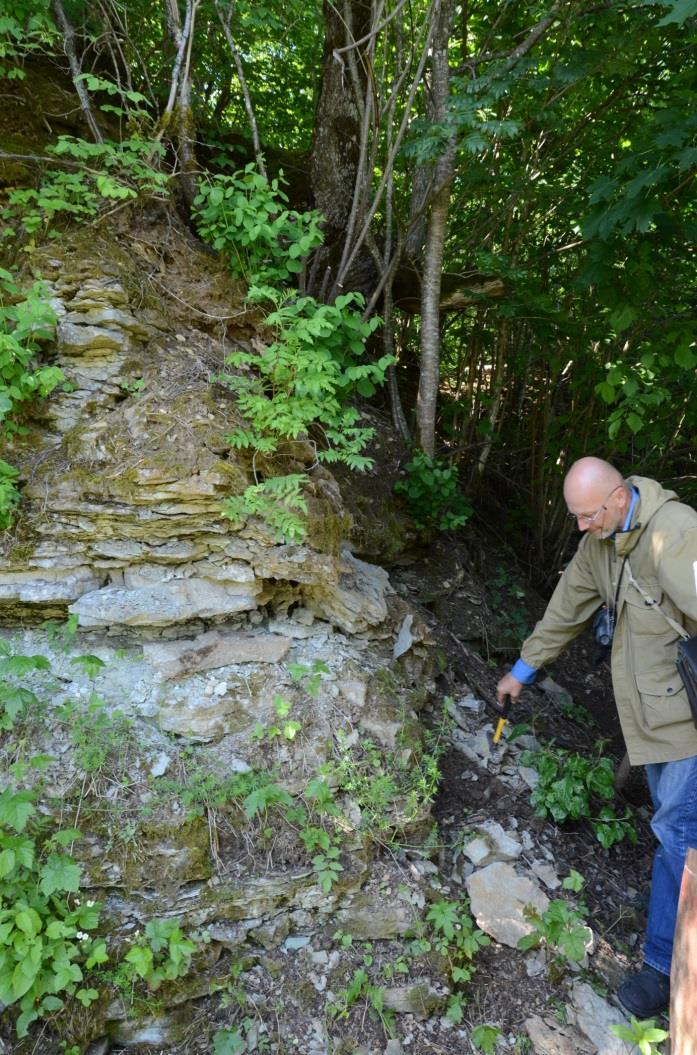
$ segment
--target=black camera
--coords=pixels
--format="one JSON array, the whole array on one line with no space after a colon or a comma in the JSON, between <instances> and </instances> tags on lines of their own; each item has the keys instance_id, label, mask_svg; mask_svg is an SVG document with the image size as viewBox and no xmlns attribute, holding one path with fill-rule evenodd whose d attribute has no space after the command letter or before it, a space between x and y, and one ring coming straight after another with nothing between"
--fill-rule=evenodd
<instances>
[{"instance_id":1,"label":"black camera","mask_svg":"<svg viewBox=\"0 0 697 1055\"><path fill-rule=\"evenodd\" d=\"M593 662L598 665L606 659L611 650L615 626L615 611L613 607L604 604L596 613L593 619L592 628L594 639L599 649Z\"/></svg>"}]
</instances>

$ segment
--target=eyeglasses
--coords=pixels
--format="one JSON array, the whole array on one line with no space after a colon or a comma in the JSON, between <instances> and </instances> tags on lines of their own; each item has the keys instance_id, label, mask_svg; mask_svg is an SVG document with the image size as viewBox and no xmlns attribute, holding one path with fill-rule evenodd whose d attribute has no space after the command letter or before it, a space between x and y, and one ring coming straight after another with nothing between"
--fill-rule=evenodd
<instances>
[{"instance_id":1,"label":"eyeglasses","mask_svg":"<svg viewBox=\"0 0 697 1055\"><path fill-rule=\"evenodd\" d=\"M620 484L621 485L616 485L606 497L605 502L594 514L590 515L567 512L567 516L574 521L582 521L591 526L601 514L602 512L607 510L607 505L605 504L614 493L624 485Z\"/></svg>"}]
</instances>

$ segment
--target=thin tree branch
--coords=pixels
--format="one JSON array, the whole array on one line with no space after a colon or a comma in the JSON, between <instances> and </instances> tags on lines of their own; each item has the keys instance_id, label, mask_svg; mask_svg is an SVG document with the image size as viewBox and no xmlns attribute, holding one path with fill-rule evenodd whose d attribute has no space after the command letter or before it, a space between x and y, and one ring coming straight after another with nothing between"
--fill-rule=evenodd
<instances>
[{"instance_id":1,"label":"thin tree branch","mask_svg":"<svg viewBox=\"0 0 697 1055\"><path fill-rule=\"evenodd\" d=\"M242 91L244 103L252 134L253 145L257 167L261 175L266 179L267 175L262 154L259 133L250 93L248 87L240 54L232 36L230 28L231 7L228 20L224 19L218 0L216 0L215 5L225 38L234 60L240 85Z\"/></svg>"},{"instance_id":2,"label":"thin tree branch","mask_svg":"<svg viewBox=\"0 0 697 1055\"><path fill-rule=\"evenodd\" d=\"M525 55L537 42L557 19L562 3L557 1L552 7L549 13L532 28L523 42L511 50L503 51L484 52L467 60L462 66L453 71L457 75L469 71L473 72L475 67L489 61L508 60L512 64Z\"/></svg>"},{"instance_id":3,"label":"thin tree branch","mask_svg":"<svg viewBox=\"0 0 697 1055\"><path fill-rule=\"evenodd\" d=\"M77 55L74 29L66 14L61 0L50 0L58 23L63 33L63 42L64 50L70 66L73 81L78 97L81 109L95 141L100 144L104 142L102 133L92 110L88 92L84 82L80 79L82 70Z\"/></svg>"},{"instance_id":4,"label":"thin tree branch","mask_svg":"<svg viewBox=\"0 0 697 1055\"><path fill-rule=\"evenodd\" d=\"M369 41L374 41L380 32L395 18L407 1L408 0L399 0L398 4L392 12L377 26L373 28L363 37L359 41L354 41L344 47L333 50L332 54L336 58L342 54L361 46Z\"/></svg>"},{"instance_id":5,"label":"thin tree branch","mask_svg":"<svg viewBox=\"0 0 697 1055\"><path fill-rule=\"evenodd\" d=\"M185 20L183 30L181 27L179 13L176 0L166 0L166 18L169 29L177 47L177 52L171 78L169 96L163 115L163 119L169 116L173 111L179 85L180 73L187 49L192 25L193 11L191 1L187 0Z\"/></svg>"},{"instance_id":6,"label":"thin tree branch","mask_svg":"<svg viewBox=\"0 0 697 1055\"><path fill-rule=\"evenodd\" d=\"M348 272L365 240L371 224L378 209L388 181L391 177L397 154L401 146L411 115L411 110L416 92L422 80L423 71L428 58L435 29L435 21L432 16L439 0L432 0L424 17L424 25L428 27L417 69L405 100L403 116L392 147L385 162L381 178L358 235L351 250L347 256L342 268L337 274L332 291L332 299L342 287Z\"/></svg>"}]
</instances>

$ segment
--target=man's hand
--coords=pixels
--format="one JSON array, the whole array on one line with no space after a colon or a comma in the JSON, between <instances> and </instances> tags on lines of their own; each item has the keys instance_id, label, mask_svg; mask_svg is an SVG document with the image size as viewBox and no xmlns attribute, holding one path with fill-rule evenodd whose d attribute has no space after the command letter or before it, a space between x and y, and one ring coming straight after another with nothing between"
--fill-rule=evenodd
<instances>
[{"instance_id":1,"label":"man's hand","mask_svg":"<svg viewBox=\"0 0 697 1055\"><path fill-rule=\"evenodd\" d=\"M499 681L496 691L497 701L503 705L507 697L510 697L512 705L518 700L524 685L509 672Z\"/></svg>"}]
</instances>

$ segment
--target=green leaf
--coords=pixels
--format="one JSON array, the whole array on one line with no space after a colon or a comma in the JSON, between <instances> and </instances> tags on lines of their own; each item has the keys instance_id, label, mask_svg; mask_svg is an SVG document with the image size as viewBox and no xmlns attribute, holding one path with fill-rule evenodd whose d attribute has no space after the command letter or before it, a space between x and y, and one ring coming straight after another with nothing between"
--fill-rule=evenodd
<instances>
[{"instance_id":1,"label":"green leaf","mask_svg":"<svg viewBox=\"0 0 697 1055\"><path fill-rule=\"evenodd\" d=\"M108 962L108 956L106 944L105 940L99 940L93 943L89 956L84 963L89 971L95 966Z\"/></svg>"},{"instance_id":2,"label":"green leaf","mask_svg":"<svg viewBox=\"0 0 697 1055\"><path fill-rule=\"evenodd\" d=\"M53 1012L60 1010L65 1006L65 1001L56 996L50 994L43 997L40 1007L42 1012L46 1011Z\"/></svg>"},{"instance_id":3,"label":"green leaf","mask_svg":"<svg viewBox=\"0 0 697 1055\"><path fill-rule=\"evenodd\" d=\"M0 879L4 878L12 872L15 866L16 858L14 850L10 849L6 849L0 852Z\"/></svg>"},{"instance_id":4,"label":"green leaf","mask_svg":"<svg viewBox=\"0 0 697 1055\"><path fill-rule=\"evenodd\" d=\"M147 979L152 971L153 965L153 952L149 947L137 946L133 946L125 956L126 962L131 963L140 978Z\"/></svg>"},{"instance_id":5,"label":"green leaf","mask_svg":"<svg viewBox=\"0 0 697 1055\"><path fill-rule=\"evenodd\" d=\"M12 973L12 985L13 1001L18 1000L31 989L39 969L31 960L25 958L16 965Z\"/></svg>"},{"instance_id":6,"label":"green leaf","mask_svg":"<svg viewBox=\"0 0 697 1055\"><path fill-rule=\"evenodd\" d=\"M79 892L81 875L79 866L68 855L51 854L41 870L40 890L47 896L59 891L75 893Z\"/></svg>"},{"instance_id":7,"label":"green leaf","mask_svg":"<svg viewBox=\"0 0 697 1055\"><path fill-rule=\"evenodd\" d=\"M77 964L65 961L56 969L54 977L54 983L58 991L67 988L74 982L78 982L82 980L83 976L81 969Z\"/></svg>"},{"instance_id":8,"label":"green leaf","mask_svg":"<svg viewBox=\"0 0 697 1055\"><path fill-rule=\"evenodd\" d=\"M693 370L697 364L697 355L693 347L690 343L685 343L678 348L674 354L674 358L677 365L686 370Z\"/></svg>"},{"instance_id":9,"label":"green leaf","mask_svg":"<svg viewBox=\"0 0 697 1055\"><path fill-rule=\"evenodd\" d=\"M39 1016L39 1011L34 1009L29 1009L19 1014L16 1024L16 1031L18 1039L22 1039L28 1035L29 1027Z\"/></svg>"},{"instance_id":10,"label":"green leaf","mask_svg":"<svg viewBox=\"0 0 697 1055\"><path fill-rule=\"evenodd\" d=\"M86 989L84 988L79 988L75 994L76 998L84 1007L88 1007L99 998L99 992L93 988Z\"/></svg>"},{"instance_id":11,"label":"green leaf","mask_svg":"<svg viewBox=\"0 0 697 1055\"><path fill-rule=\"evenodd\" d=\"M644 420L640 415L634 412L632 412L627 415L627 424L634 434L638 433L644 426Z\"/></svg>"},{"instance_id":12,"label":"green leaf","mask_svg":"<svg viewBox=\"0 0 697 1055\"><path fill-rule=\"evenodd\" d=\"M636 318L638 313L632 305L628 304L623 304L610 313L610 322L617 333L621 332L628 328Z\"/></svg>"},{"instance_id":13,"label":"green leaf","mask_svg":"<svg viewBox=\"0 0 697 1055\"><path fill-rule=\"evenodd\" d=\"M67 926L62 920L52 920L46 928L46 935L49 939L54 940L74 935L74 928Z\"/></svg>"},{"instance_id":14,"label":"green leaf","mask_svg":"<svg viewBox=\"0 0 697 1055\"><path fill-rule=\"evenodd\" d=\"M73 843L75 840L80 838L82 834L80 830L75 828L69 829L62 829L52 835L52 842L62 847L65 847Z\"/></svg>"},{"instance_id":15,"label":"green leaf","mask_svg":"<svg viewBox=\"0 0 697 1055\"><path fill-rule=\"evenodd\" d=\"M15 926L30 938L36 937L40 932L42 928L41 916L32 908L23 908L16 913L14 917Z\"/></svg>"},{"instance_id":16,"label":"green leaf","mask_svg":"<svg viewBox=\"0 0 697 1055\"><path fill-rule=\"evenodd\" d=\"M27 790L15 792L7 787L0 795L0 823L9 827L18 832L23 831L29 819L36 811L32 803L34 797L33 792Z\"/></svg>"},{"instance_id":17,"label":"green leaf","mask_svg":"<svg viewBox=\"0 0 697 1055\"><path fill-rule=\"evenodd\" d=\"M27 656L21 655L16 655L0 660L0 676L6 674L11 674L22 676L35 670L50 670L50 663L47 658L42 655Z\"/></svg>"},{"instance_id":18,"label":"green leaf","mask_svg":"<svg viewBox=\"0 0 697 1055\"><path fill-rule=\"evenodd\" d=\"M85 674L91 678L95 677L101 670L105 668L106 663L98 657L93 655L81 655L72 658L71 663L81 667Z\"/></svg>"},{"instance_id":19,"label":"green leaf","mask_svg":"<svg viewBox=\"0 0 697 1055\"><path fill-rule=\"evenodd\" d=\"M213 1036L213 1047L214 1055L241 1055L246 1049L246 1043L239 1030L235 1029L218 1030Z\"/></svg>"}]
</instances>

